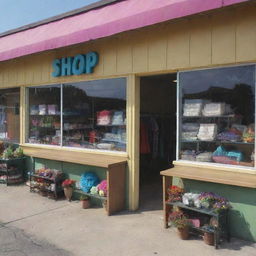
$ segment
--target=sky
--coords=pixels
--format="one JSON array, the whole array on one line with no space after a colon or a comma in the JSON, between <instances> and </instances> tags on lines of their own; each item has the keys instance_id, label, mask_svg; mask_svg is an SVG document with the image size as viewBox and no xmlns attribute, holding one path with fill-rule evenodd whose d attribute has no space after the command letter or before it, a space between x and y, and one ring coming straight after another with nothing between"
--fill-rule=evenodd
<instances>
[{"instance_id":1,"label":"sky","mask_svg":"<svg viewBox=\"0 0 256 256\"><path fill-rule=\"evenodd\" d=\"M99 0L0 0L0 33L16 28L35 22L72 10L88 5Z\"/></svg>"}]
</instances>

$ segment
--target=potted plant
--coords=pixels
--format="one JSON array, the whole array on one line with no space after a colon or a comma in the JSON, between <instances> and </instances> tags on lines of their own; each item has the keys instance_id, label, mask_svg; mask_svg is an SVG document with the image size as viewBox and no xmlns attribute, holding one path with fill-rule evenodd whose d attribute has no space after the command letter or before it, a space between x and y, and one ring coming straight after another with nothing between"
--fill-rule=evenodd
<instances>
[{"instance_id":1,"label":"potted plant","mask_svg":"<svg viewBox=\"0 0 256 256\"><path fill-rule=\"evenodd\" d=\"M189 230L190 222L188 218L182 211L178 210L173 210L169 215L169 220L171 224L177 228L178 235L179 235L182 240L187 240L189 237Z\"/></svg>"},{"instance_id":2,"label":"potted plant","mask_svg":"<svg viewBox=\"0 0 256 256\"><path fill-rule=\"evenodd\" d=\"M201 207L208 209L212 208L214 203L215 203L216 198L216 194L212 192L202 192L199 197Z\"/></svg>"},{"instance_id":3,"label":"potted plant","mask_svg":"<svg viewBox=\"0 0 256 256\"><path fill-rule=\"evenodd\" d=\"M184 189L174 185L172 185L167 189L168 197L168 202L182 201L182 194L184 193Z\"/></svg>"},{"instance_id":4,"label":"potted plant","mask_svg":"<svg viewBox=\"0 0 256 256\"><path fill-rule=\"evenodd\" d=\"M83 209L87 209L90 208L90 197L86 195L81 195L80 200L82 203L82 207Z\"/></svg>"},{"instance_id":5,"label":"potted plant","mask_svg":"<svg viewBox=\"0 0 256 256\"><path fill-rule=\"evenodd\" d=\"M76 181L71 179L65 179L62 183L62 188L63 186L65 196L68 201L71 201L72 196L73 192L73 188Z\"/></svg>"},{"instance_id":6,"label":"potted plant","mask_svg":"<svg viewBox=\"0 0 256 256\"><path fill-rule=\"evenodd\" d=\"M203 238L204 242L208 245L212 245L213 247L214 243L214 227L210 225L205 225L202 227L203 233Z\"/></svg>"}]
</instances>

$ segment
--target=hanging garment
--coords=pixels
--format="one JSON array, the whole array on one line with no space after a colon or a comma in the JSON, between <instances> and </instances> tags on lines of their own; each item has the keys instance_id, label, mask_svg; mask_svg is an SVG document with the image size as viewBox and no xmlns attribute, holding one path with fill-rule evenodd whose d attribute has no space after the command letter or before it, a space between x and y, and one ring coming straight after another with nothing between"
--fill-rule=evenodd
<instances>
[{"instance_id":1,"label":"hanging garment","mask_svg":"<svg viewBox=\"0 0 256 256\"><path fill-rule=\"evenodd\" d=\"M150 152L150 146L149 142L148 129L147 125L143 122L141 120L140 125L140 153L143 154L149 154Z\"/></svg>"}]
</instances>

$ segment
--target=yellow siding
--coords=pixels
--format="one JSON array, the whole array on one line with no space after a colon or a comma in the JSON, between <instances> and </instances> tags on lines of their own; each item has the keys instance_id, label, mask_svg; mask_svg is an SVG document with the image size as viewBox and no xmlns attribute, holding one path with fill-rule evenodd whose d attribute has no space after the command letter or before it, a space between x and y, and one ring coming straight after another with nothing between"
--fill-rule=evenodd
<instances>
[{"instance_id":1,"label":"yellow siding","mask_svg":"<svg viewBox=\"0 0 256 256\"><path fill-rule=\"evenodd\" d=\"M134 73L141 74L149 72L154 73L171 72L177 70L205 67L227 64L234 64L244 62L254 62L256 59L256 4L251 4L245 7L230 8L226 10L217 11L210 14L197 16L176 21L172 21L142 29L121 34L111 37L79 45L37 54L21 58L0 63L0 87L6 87L36 85L57 83L75 81L81 81L89 79L99 79L104 77L121 76ZM97 51L100 56L100 61L93 74L87 75L53 78L51 75L52 69L51 64L53 59L65 56L73 56L79 53L85 53L91 50Z\"/></svg>"},{"instance_id":2,"label":"yellow siding","mask_svg":"<svg viewBox=\"0 0 256 256\"><path fill-rule=\"evenodd\" d=\"M236 61L238 62L249 61L255 61L256 55L256 6L254 5L253 5L248 8L244 8L240 11L237 10L234 16L234 18L237 22L236 33Z\"/></svg>"},{"instance_id":3,"label":"yellow siding","mask_svg":"<svg viewBox=\"0 0 256 256\"><path fill-rule=\"evenodd\" d=\"M212 19L212 64L227 63L231 63L235 62L235 42L236 28L234 20L234 15L233 11L222 12L216 16Z\"/></svg>"},{"instance_id":4,"label":"yellow siding","mask_svg":"<svg viewBox=\"0 0 256 256\"><path fill-rule=\"evenodd\" d=\"M117 73L120 74L128 74L132 73L132 47L131 45L132 41L129 35L128 35L120 38L118 38L117 51Z\"/></svg>"},{"instance_id":5,"label":"yellow siding","mask_svg":"<svg viewBox=\"0 0 256 256\"><path fill-rule=\"evenodd\" d=\"M162 70L166 70L167 49L166 27L162 26L164 27L158 27L157 29L153 29L153 31L148 31L146 37L148 41L148 70L149 72Z\"/></svg>"},{"instance_id":6,"label":"yellow siding","mask_svg":"<svg viewBox=\"0 0 256 256\"><path fill-rule=\"evenodd\" d=\"M207 66L211 64L211 21L210 17L206 16L202 16L204 17L197 17L193 19L191 19L190 24L190 66L194 67Z\"/></svg>"},{"instance_id":7,"label":"yellow siding","mask_svg":"<svg viewBox=\"0 0 256 256\"><path fill-rule=\"evenodd\" d=\"M168 30L167 34L168 38L167 53L167 69L173 70L174 69L185 68L189 66L189 61L190 57L189 50L190 35L189 26L189 22L186 20L184 22L184 20L174 24L170 24L170 26L168 26Z\"/></svg>"}]
</instances>

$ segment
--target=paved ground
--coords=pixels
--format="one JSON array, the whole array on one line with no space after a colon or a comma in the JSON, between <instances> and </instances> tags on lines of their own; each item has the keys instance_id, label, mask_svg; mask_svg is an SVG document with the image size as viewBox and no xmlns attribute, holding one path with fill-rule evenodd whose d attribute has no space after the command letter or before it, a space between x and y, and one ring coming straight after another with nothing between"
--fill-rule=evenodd
<instances>
[{"instance_id":1,"label":"paved ground","mask_svg":"<svg viewBox=\"0 0 256 256\"><path fill-rule=\"evenodd\" d=\"M69 202L62 200L56 202L33 193L29 193L27 186L16 186L7 187L4 185L0 185L0 227L0 256L18 256L22 255L37 256L107 256L148 256L152 255L171 256L202 256L256 256L256 245L244 241L232 239L231 243L226 243L222 245L221 249L216 250L212 247L205 244L199 239L191 239L187 241L180 240L173 229L163 229L162 224L161 210L152 210L133 213L127 212L123 212L118 215L108 217L104 214L104 210L100 208L82 210L79 202Z\"/></svg>"}]
</instances>

